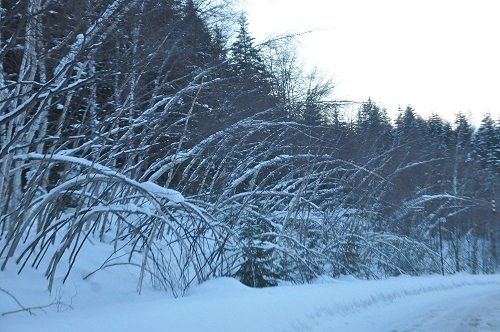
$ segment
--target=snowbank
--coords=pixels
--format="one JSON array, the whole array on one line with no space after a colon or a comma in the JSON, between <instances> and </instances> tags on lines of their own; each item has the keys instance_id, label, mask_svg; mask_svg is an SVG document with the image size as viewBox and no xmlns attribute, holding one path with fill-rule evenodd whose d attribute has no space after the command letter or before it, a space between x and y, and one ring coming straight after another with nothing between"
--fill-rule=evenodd
<instances>
[{"instance_id":1,"label":"snowbank","mask_svg":"<svg viewBox=\"0 0 500 332\"><path fill-rule=\"evenodd\" d=\"M498 289L500 285L500 276L473 276L467 275L415 277L400 277L376 281L362 281L351 278L333 279L325 278L309 285L284 286L262 289L249 288L230 278L215 279L193 288L185 298L174 299L161 292L146 290L141 297L134 292L135 274L132 268L124 266L102 271L85 280L81 280L91 269L80 269L70 281L50 296L45 290L45 282L38 271L29 270L19 276L13 271L0 272L0 286L13 294L26 306L38 306L59 300L61 304L50 306L43 311L34 309L35 317L24 312L0 317L0 331L70 331L74 332L103 331L265 331L311 331L320 326L337 326L351 315L366 309L383 307L396 301L410 302L424 294L440 297L446 296L452 292L475 289ZM0 312L18 310L17 304L4 294L0 294ZM86 255L87 265L100 261L98 257Z\"/></svg>"}]
</instances>

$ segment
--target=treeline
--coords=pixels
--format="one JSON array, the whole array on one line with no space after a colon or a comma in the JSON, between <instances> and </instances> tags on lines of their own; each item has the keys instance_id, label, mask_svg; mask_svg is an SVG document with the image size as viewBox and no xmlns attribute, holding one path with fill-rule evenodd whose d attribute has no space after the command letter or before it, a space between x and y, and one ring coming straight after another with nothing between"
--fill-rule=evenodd
<instances>
[{"instance_id":1,"label":"treeline","mask_svg":"<svg viewBox=\"0 0 500 332\"><path fill-rule=\"evenodd\" d=\"M112 254L101 268L127 262L139 270L139 290L146 276L157 286L181 295L191 284L216 276L234 276L250 286L272 286L281 281L307 282L320 275L353 274L367 279L402 274L470 272L487 273L497 271L499 217L493 211L493 200L499 201L500 167L500 123L486 115L476 131L461 113L452 125L435 115L425 121L410 107L400 111L394 124L374 101L361 102L355 117L346 118L342 102L331 101L333 85L317 71L304 72L293 46L293 37L283 37L256 46L243 15L235 22L229 6L218 1L136 0L2 1L0 16L0 256L2 269L29 266L44 269L51 289L58 268L68 273L91 238L112 244Z\"/></svg>"}]
</instances>

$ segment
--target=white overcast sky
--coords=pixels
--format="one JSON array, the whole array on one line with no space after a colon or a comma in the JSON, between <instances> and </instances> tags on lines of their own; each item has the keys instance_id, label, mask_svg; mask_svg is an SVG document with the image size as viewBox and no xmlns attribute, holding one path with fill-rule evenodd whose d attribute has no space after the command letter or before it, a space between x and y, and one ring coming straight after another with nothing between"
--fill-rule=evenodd
<instances>
[{"instance_id":1,"label":"white overcast sky","mask_svg":"<svg viewBox=\"0 0 500 332\"><path fill-rule=\"evenodd\" d=\"M385 107L394 115L399 105L404 108L409 104L425 117L435 112L450 121L458 111L469 114L476 124L485 112L490 112L496 120L500 117L500 1L496 0L292 0L243 0L243 9L247 11L251 30L257 41L265 39L269 36L290 32L317 31L300 37L300 53L308 66L316 65L333 77L336 86L334 98L365 101L370 97Z\"/></svg>"}]
</instances>

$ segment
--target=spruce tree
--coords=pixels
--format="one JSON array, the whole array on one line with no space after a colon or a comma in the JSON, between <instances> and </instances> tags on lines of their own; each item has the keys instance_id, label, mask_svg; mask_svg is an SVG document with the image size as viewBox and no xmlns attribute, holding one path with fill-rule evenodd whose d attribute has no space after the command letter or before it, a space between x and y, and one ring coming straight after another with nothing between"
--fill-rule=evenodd
<instances>
[{"instance_id":1,"label":"spruce tree","mask_svg":"<svg viewBox=\"0 0 500 332\"><path fill-rule=\"evenodd\" d=\"M271 90L270 77L259 51L254 45L254 40L249 33L248 24L246 17L242 15L239 20L239 31L236 37L236 40L231 47L229 57L231 72L231 88L230 93L233 97L233 101L231 107L230 121L234 121L266 111L272 108L275 104L271 95ZM269 111L265 115L269 117Z\"/></svg>"},{"instance_id":2,"label":"spruce tree","mask_svg":"<svg viewBox=\"0 0 500 332\"><path fill-rule=\"evenodd\" d=\"M188 0L183 9L183 16L182 21L183 29L183 48L185 52L184 61L186 61L186 65L195 68L203 69L209 64L213 62L212 55L210 52L212 49L212 41L210 32L204 20L201 18L195 3L193 0Z\"/></svg>"},{"instance_id":3,"label":"spruce tree","mask_svg":"<svg viewBox=\"0 0 500 332\"><path fill-rule=\"evenodd\" d=\"M368 101L362 104L358 111L355 130L356 130L356 138L359 144L356 149L363 160L368 160L383 151L391 145L391 130L392 128L386 110L381 108L374 102L370 98Z\"/></svg>"},{"instance_id":4,"label":"spruce tree","mask_svg":"<svg viewBox=\"0 0 500 332\"><path fill-rule=\"evenodd\" d=\"M500 138L498 135L498 129L490 114L486 114L482 120L481 124L474 136L473 144L475 153L482 162L485 165L500 173Z\"/></svg>"},{"instance_id":5,"label":"spruce tree","mask_svg":"<svg viewBox=\"0 0 500 332\"><path fill-rule=\"evenodd\" d=\"M266 69L262 58L259 51L254 45L254 38L249 34L248 22L245 16L242 15L239 20L239 31L235 41L231 48L232 59L231 63L234 72L239 76L255 83L265 82L268 78Z\"/></svg>"}]
</instances>

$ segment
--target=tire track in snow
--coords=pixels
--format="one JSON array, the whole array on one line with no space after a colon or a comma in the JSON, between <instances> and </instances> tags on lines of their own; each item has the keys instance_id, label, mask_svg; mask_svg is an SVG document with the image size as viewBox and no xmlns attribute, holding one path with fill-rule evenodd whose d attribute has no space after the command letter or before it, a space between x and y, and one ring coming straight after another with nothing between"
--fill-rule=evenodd
<instances>
[{"instance_id":1,"label":"tire track in snow","mask_svg":"<svg viewBox=\"0 0 500 332\"><path fill-rule=\"evenodd\" d=\"M446 283L429 286L423 286L393 291L383 291L368 295L364 298L344 303L335 304L327 306L324 305L315 307L313 312L307 315L306 318L298 319L282 331L285 332L299 332L310 331L314 329L318 322L337 317L343 317L362 312L371 308L392 303L403 298L416 296L436 292L447 291L474 286L483 286L500 285L500 281L489 281L480 280L476 281L454 281L450 283Z\"/></svg>"}]
</instances>

